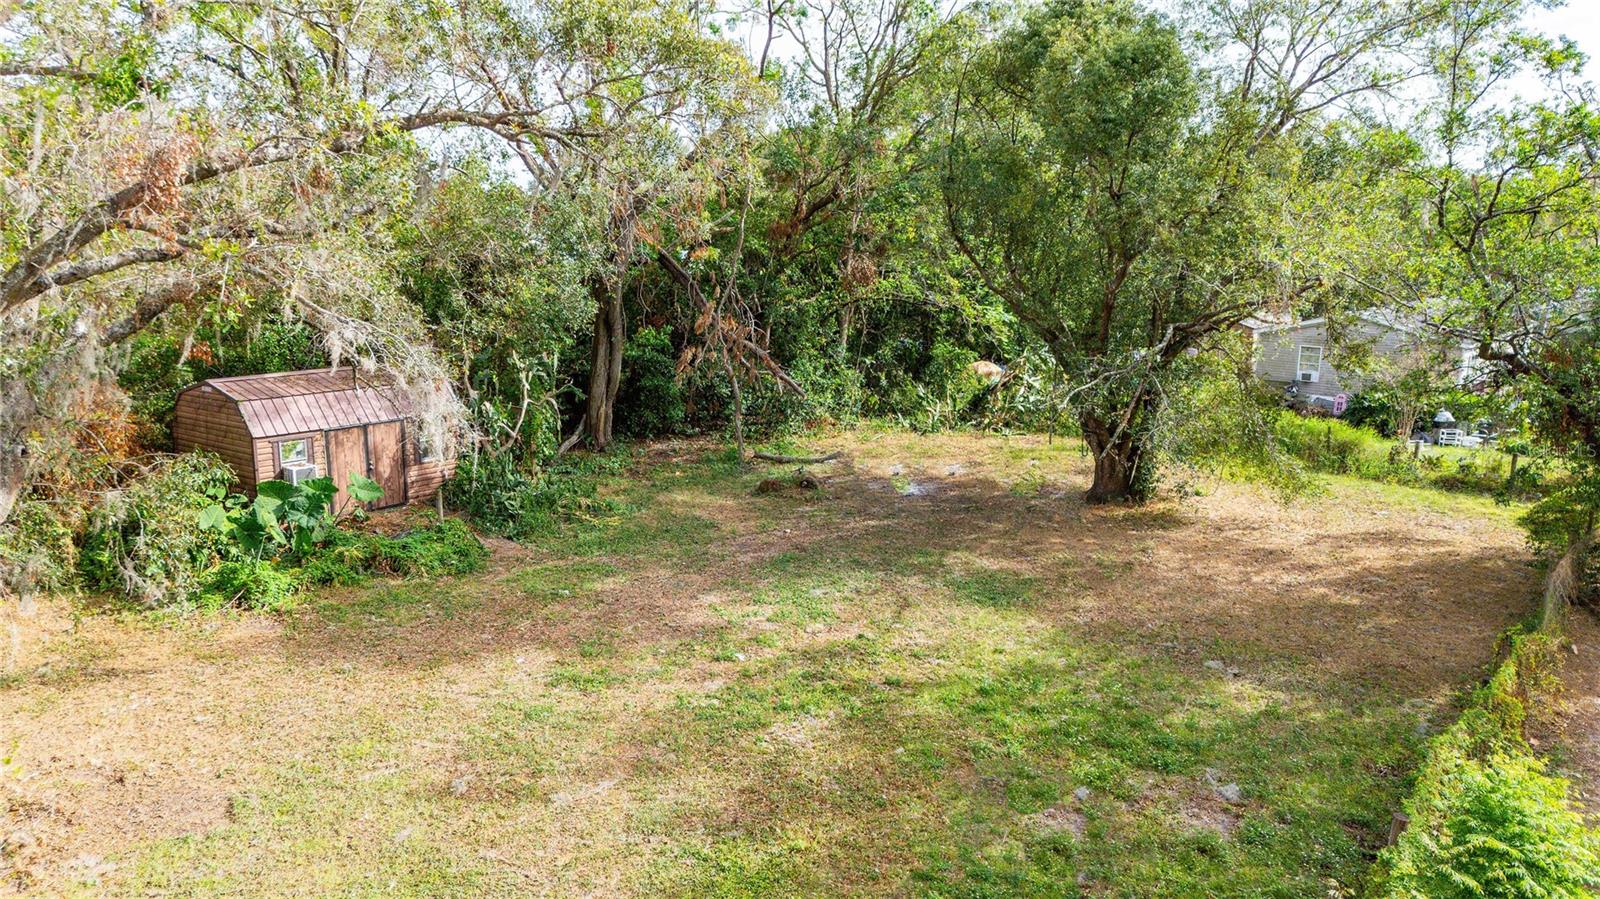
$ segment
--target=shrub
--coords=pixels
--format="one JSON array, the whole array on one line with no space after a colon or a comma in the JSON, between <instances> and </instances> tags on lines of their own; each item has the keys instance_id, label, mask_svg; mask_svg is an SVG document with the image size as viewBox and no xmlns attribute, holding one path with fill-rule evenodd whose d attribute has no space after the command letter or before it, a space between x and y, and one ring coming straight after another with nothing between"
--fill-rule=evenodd
<instances>
[{"instance_id":1,"label":"shrub","mask_svg":"<svg viewBox=\"0 0 1600 899\"><path fill-rule=\"evenodd\" d=\"M1172 392L1173 399L1165 414L1173 426L1165 430L1167 441L1157 448L1171 458L1210 469L1226 476L1266 481L1287 494L1304 493L1312 488L1305 462L1274 436L1280 413L1278 391L1267 387L1252 377L1241 378L1236 368L1227 359L1199 357L1189 364L1193 375Z\"/></svg>"},{"instance_id":2,"label":"shrub","mask_svg":"<svg viewBox=\"0 0 1600 899\"><path fill-rule=\"evenodd\" d=\"M1506 455L1487 448L1457 458L1427 453L1414 457L1405 445L1381 438L1376 432L1337 419L1305 417L1283 409L1274 424L1274 433L1281 447L1312 470L1408 485L1427 485L1446 490L1490 495L1528 497L1547 487L1537 460L1528 460L1513 478Z\"/></svg>"},{"instance_id":3,"label":"shrub","mask_svg":"<svg viewBox=\"0 0 1600 899\"><path fill-rule=\"evenodd\" d=\"M1348 404L1341 417L1343 421L1353 426L1369 429L1385 437L1393 437L1394 420L1397 414L1395 391L1391 385L1378 384L1357 392L1349 398Z\"/></svg>"},{"instance_id":4,"label":"shrub","mask_svg":"<svg viewBox=\"0 0 1600 899\"><path fill-rule=\"evenodd\" d=\"M461 460L452 479L445 484L445 498L452 508L461 509L480 531L519 540L551 534L561 522L610 505L596 498L596 475L618 469L626 457L620 454L563 456L538 475L527 471L506 454L485 454Z\"/></svg>"},{"instance_id":5,"label":"shrub","mask_svg":"<svg viewBox=\"0 0 1600 899\"><path fill-rule=\"evenodd\" d=\"M1600 832L1585 826L1569 800L1567 783L1546 773L1544 763L1533 756L1522 734L1530 703L1553 692L1553 640L1544 634L1513 634L1510 655L1485 685L1476 691L1458 721L1431 742L1414 790L1406 805L1412 822L1395 845L1384 851L1377 869L1377 894L1388 899L1453 899L1457 897L1588 897L1600 883Z\"/></svg>"},{"instance_id":6,"label":"shrub","mask_svg":"<svg viewBox=\"0 0 1600 899\"><path fill-rule=\"evenodd\" d=\"M72 530L48 503L35 500L22 500L16 504L10 517L0 528L0 590L25 595L30 591L49 591L66 589L74 583L77 553Z\"/></svg>"},{"instance_id":7,"label":"shrub","mask_svg":"<svg viewBox=\"0 0 1600 899\"><path fill-rule=\"evenodd\" d=\"M676 358L669 329L644 327L631 336L624 350L624 384L618 395L615 419L617 430L624 435L635 437L651 437L681 433L686 416L683 392L677 378Z\"/></svg>"},{"instance_id":8,"label":"shrub","mask_svg":"<svg viewBox=\"0 0 1600 899\"><path fill-rule=\"evenodd\" d=\"M214 455L201 452L160 459L146 474L121 489L108 494L92 514L80 555L80 569L89 588L116 593L152 607L185 600L197 589L203 576L218 562L227 540L217 531L200 527L201 512L223 498L235 472Z\"/></svg>"},{"instance_id":9,"label":"shrub","mask_svg":"<svg viewBox=\"0 0 1600 899\"><path fill-rule=\"evenodd\" d=\"M902 418L907 425L920 432L929 432L958 425L970 420L975 402L988 385L969 368L979 358L973 350L940 340L932 348L921 379L904 381L895 392L894 405L903 411Z\"/></svg>"},{"instance_id":10,"label":"shrub","mask_svg":"<svg viewBox=\"0 0 1600 899\"><path fill-rule=\"evenodd\" d=\"M444 486L445 500L451 507L463 511L481 530L497 535L515 538L527 529L529 520L547 512L548 504L542 495L538 481L508 454L484 453L460 459L452 477Z\"/></svg>"},{"instance_id":11,"label":"shrub","mask_svg":"<svg viewBox=\"0 0 1600 899\"><path fill-rule=\"evenodd\" d=\"M482 570L489 552L467 526L459 520L446 520L428 526L416 528L394 536L339 531L325 544L306 559L300 570L300 576L307 584L353 586L362 583L375 574L410 576L438 576L466 574Z\"/></svg>"},{"instance_id":12,"label":"shrub","mask_svg":"<svg viewBox=\"0 0 1600 899\"><path fill-rule=\"evenodd\" d=\"M1600 479L1592 476L1576 480L1553 492L1527 510L1519 521L1528 530L1530 543L1539 553L1557 555L1563 552L1573 536L1592 530L1595 524L1596 510L1600 508Z\"/></svg>"},{"instance_id":13,"label":"shrub","mask_svg":"<svg viewBox=\"0 0 1600 899\"><path fill-rule=\"evenodd\" d=\"M209 573L193 600L201 608L212 611L225 607L233 607L265 611L280 611L290 607L300 591L301 579L297 572L283 569L274 562L258 559L245 559L223 562Z\"/></svg>"},{"instance_id":14,"label":"shrub","mask_svg":"<svg viewBox=\"0 0 1600 899\"><path fill-rule=\"evenodd\" d=\"M199 519L200 526L224 535L237 550L252 558L275 557L286 550L291 557L303 557L326 541L336 532L341 516L335 512L337 488L332 478L322 476L295 486L279 480L264 481L257 486L257 495L252 501L238 494L205 508ZM353 474L347 487L349 497L356 502L370 502L381 498L382 490L373 480Z\"/></svg>"},{"instance_id":15,"label":"shrub","mask_svg":"<svg viewBox=\"0 0 1600 899\"><path fill-rule=\"evenodd\" d=\"M1278 416L1274 430L1279 442L1288 453L1304 462L1314 470L1332 473L1381 477L1383 464L1387 462L1389 445L1373 432L1331 418L1307 418L1285 410Z\"/></svg>"},{"instance_id":16,"label":"shrub","mask_svg":"<svg viewBox=\"0 0 1600 899\"><path fill-rule=\"evenodd\" d=\"M372 541L372 567L378 571L399 575L415 575L434 576L466 574L481 570L488 558L488 551L464 523L454 519L441 521L431 526L415 529L393 537L375 536Z\"/></svg>"},{"instance_id":17,"label":"shrub","mask_svg":"<svg viewBox=\"0 0 1600 899\"><path fill-rule=\"evenodd\" d=\"M1600 833L1586 828L1569 801L1567 782L1546 774L1543 761L1525 754L1496 754L1482 762L1464 759L1452 767L1439 784L1438 826L1422 829L1396 855L1390 895L1434 899L1456 897L1588 897L1600 881Z\"/></svg>"},{"instance_id":18,"label":"shrub","mask_svg":"<svg viewBox=\"0 0 1600 899\"><path fill-rule=\"evenodd\" d=\"M320 586L354 586L367 582L372 575L373 546L369 535L339 529L321 546L302 560L299 572L304 584Z\"/></svg>"}]
</instances>

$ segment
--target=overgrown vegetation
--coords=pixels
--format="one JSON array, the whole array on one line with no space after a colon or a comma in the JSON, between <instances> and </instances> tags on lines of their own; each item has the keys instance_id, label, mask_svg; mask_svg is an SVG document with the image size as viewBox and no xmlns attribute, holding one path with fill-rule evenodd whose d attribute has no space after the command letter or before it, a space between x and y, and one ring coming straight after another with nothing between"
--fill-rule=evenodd
<instances>
[{"instance_id":1,"label":"overgrown vegetation","mask_svg":"<svg viewBox=\"0 0 1600 899\"><path fill-rule=\"evenodd\" d=\"M452 508L459 509L484 532L524 541L551 534L564 521L606 514L612 507L596 494L597 475L617 471L628 457L621 450L608 455L570 456L553 460L548 467L531 466L510 455L481 455L460 460L455 476L445 485L445 498Z\"/></svg>"},{"instance_id":2,"label":"overgrown vegetation","mask_svg":"<svg viewBox=\"0 0 1600 899\"><path fill-rule=\"evenodd\" d=\"M1507 638L1508 654L1485 685L1473 692L1460 719L1431 741L1406 808L1410 823L1395 845L1383 852L1374 894L1389 899L1464 899L1471 897L1509 897L1581 899L1600 887L1600 829L1587 825L1572 803L1569 783L1548 773L1546 763L1535 756L1525 737L1525 721L1548 703L1554 684L1555 642L1539 632L1514 632Z\"/></svg>"},{"instance_id":3,"label":"overgrown vegetation","mask_svg":"<svg viewBox=\"0 0 1600 899\"><path fill-rule=\"evenodd\" d=\"M461 575L482 570L489 552L466 525L454 518L407 529L395 535L344 530L337 532L299 566L299 575L305 583L321 585L353 585L364 583L374 575L419 578Z\"/></svg>"},{"instance_id":4,"label":"overgrown vegetation","mask_svg":"<svg viewBox=\"0 0 1600 899\"><path fill-rule=\"evenodd\" d=\"M93 590L112 592L152 607L186 599L200 588L204 574L216 565L229 543L224 536L201 525L201 516L224 497L235 476L233 470L214 455L194 453L157 460L146 475L105 496L84 533L79 565L86 585Z\"/></svg>"},{"instance_id":5,"label":"overgrown vegetation","mask_svg":"<svg viewBox=\"0 0 1600 899\"><path fill-rule=\"evenodd\" d=\"M295 486L279 481L262 482L254 499L227 492L235 472L211 454L191 453L157 460L148 472L105 498L90 520L78 559L84 588L106 592L149 606L215 610L226 606L279 612L290 607L306 585L358 584L373 576L433 577L468 573L482 569L488 551L464 523L454 520L434 522L393 535L355 531L333 510L337 495L332 480L323 477ZM355 477L349 494L354 503L379 499L381 491L374 482ZM71 534L44 535L65 545L70 558ZM61 574L63 588L76 584L78 579Z\"/></svg>"},{"instance_id":6,"label":"overgrown vegetation","mask_svg":"<svg viewBox=\"0 0 1600 899\"><path fill-rule=\"evenodd\" d=\"M1333 418L1302 416L1286 410L1274 416L1272 432L1276 441L1290 457L1304 464L1309 470L1359 477L1392 483L1526 500L1539 497L1554 486L1550 465L1538 459L1519 459L1515 464L1509 455L1490 447L1472 449L1408 446L1380 436L1377 432Z\"/></svg>"},{"instance_id":7,"label":"overgrown vegetation","mask_svg":"<svg viewBox=\"0 0 1600 899\"><path fill-rule=\"evenodd\" d=\"M1091 460L1087 501L1136 505L1156 498L1175 461L1274 483L1289 497L1331 474L1523 503L1530 544L1546 555L1593 540L1600 498L1600 115L1579 47L1534 28L1543 0L1218 0L1037 0L1001 6L841 0L706 4L684 0L386 0L352 11L316 0L179 3L29 0L0 12L0 596L102 592L146 608L287 610L313 590L381 577L434 578L480 571L488 554L471 528L593 561L634 551L687 571L723 524L692 504L714 480L748 487L746 443L864 419L929 435L960 428L1073 435ZM171 454L173 396L202 377L325 365L359 366L404 390L418 447L459 462L443 496L460 519L363 521L377 484L356 477L340 498L327 478L229 495L232 473L214 457ZM1496 872L1523 870L1522 886L1558 895L1582 880L1553 857L1586 858L1552 782L1521 746L1479 745L1441 745L1416 801L1423 833L1394 852L1397 890L1502 892ZM1076 764L1071 740L1009 707L1069 717L1062 676L1036 660L922 694L967 740L961 762L1009 775L997 744L1034 762L1024 806L1064 799L1039 784ZM1301 859L1348 881L1363 852L1317 811L1282 801L1290 820L1251 820L1231 848L1178 836L1194 890L1213 889L1241 862L1273 871L1236 874L1261 892L1312 889L1309 875L1281 871L1298 838L1328 849ZM1351 396L1340 421L1282 411L1286 394L1248 374L1261 321L1318 318ZM1020 840L1017 847L929 849L919 884L932 893L1043 892L1062 887L1071 840ZM661 881L689 893L810 887L791 843L745 835L683 850L693 877ZM861 677L820 664L822 687L786 679L724 697L752 721L800 708L850 717L875 706ZM921 584L1001 620L1030 608L1052 584L968 561ZM876 589L875 577L774 577L754 599L773 626L826 627L838 614L833 592ZM620 441L726 434L734 448L675 484L629 482ZM1151 776L1191 773L1205 733L1180 746L1156 722L1180 705L1153 700L1125 734L1132 766ZM349 614L407 623L476 606L412 584ZM1443 408L1501 438L1476 452L1405 444ZM1377 318L1420 335L1417 347L1385 354L1344 337L1349 323ZM548 688L601 696L629 675L573 662L543 680ZM1012 495L1046 503L1063 491L1036 473L1008 485ZM893 471L884 498L917 499L910 474ZM879 663L870 635L851 662Z\"/></svg>"}]
</instances>

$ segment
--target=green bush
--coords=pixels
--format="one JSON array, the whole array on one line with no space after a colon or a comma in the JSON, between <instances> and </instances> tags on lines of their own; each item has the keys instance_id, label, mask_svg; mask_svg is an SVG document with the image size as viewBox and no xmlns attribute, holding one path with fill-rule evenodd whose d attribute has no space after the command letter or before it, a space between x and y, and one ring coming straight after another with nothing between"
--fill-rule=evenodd
<instances>
[{"instance_id":1,"label":"green bush","mask_svg":"<svg viewBox=\"0 0 1600 899\"><path fill-rule=\"evenodd\" d=\"M213 611L226 607L265 611L281 611L290 607L300 592L301 579L296 571L284 569L274 562L258 559L244 559L224 562L211 571L194 597L195 604L203 609Z\"/></svg>"},{"instance_id":2,"label":"green bush","mask_svg":"<svg viewBox=\"0 0 1600 899\"><path fill-rule=\"evenodd\" d=\"M645 327L633 334L625 346L623 363L624 383L619 392L615 414L616 429L621 435L642 438L675 434L683 431L686 415L683 392L677 378L676 357L669 329Z\"/></svg>"},{"instance_id":3,"label":"green bush","mask_svg":"<svg viewBox=\"0 0 1600 899\"><path fill-rule=\"evenodd\" d=\"M355 585L365 582L374 574L429 577L466 574L481 570L488 558L488 551L464 523L451 519L390 536L341 531L306 559L299 572L305 583L320 585Z\"/></svg>"},{"instance_id":4,"label":"green bush","mask_svg":"<svg viewBox=\"0 0 1600 899\"><path fill-rule=\"evenodd\" d=\"M251 558L281 557L302 558L326 542L336 531L343 516L336 512L335 501L338 490L332 478L322 476L295 486L280 480L267 480L257 485L257 495L251 500L236 494L208 507L200 516L200 527L223 534L236 552ZM382 497L382 488L370 478L351 474L346 490L350 499L363 504Z\"/></svg>"},{"instance_id":5,"label":"green bush","mask_svg":"<svg viewBox=\"0 0 1600 899\"><path fill-rule=\"evenodd\" d=\"M1329 473L1348 474L1381 479L1388 475L1389 449L1392 444L1371 431L1350 425L1337 419L1303 417L1288 410L1278 415L1274 431L1280 445L1289 453L1315 470Z\"/></svg>"},{"instance_id":6,"label":"green bush","mask_svg":"<svg viewBox=\"0 0 1600 899\"><path fill-rule=\"evenodd\" d=\"M205 574L217 564L227 546L225 535L200 526L200 514L223 498L235 472L214 455L201 452L160 459L144 476L107 495L92 514L80 552L79 565L86 584L92 589L112 592L152 607L184 601L196 590Z\"/></svg>"},{"instance_id":7,"label":"green bush","mask_svg":"<svg viewBox=\"0 0 1600 899\"><path fill-rule=\"evenodd\" d=\"M1519 521L1529 533L1529 543L1541 554L1560 555L1573 536L1594 529L1596 510L1600 508L1600 479L1592 475L1571 482L1554 491L1526 511Z\"/></svg>"},{"instance_id":8,"label":"green bush","mask_svg":"<svg viewBox=\"0 0 1600 899\"><path fill-rule=\"evenodd\" d=\"M1353 426L1371 430L1386 438L1393 438L1394 421L1397 414L1397 403L1396 392L1393 386L1379 383L1351 395L1341 418L1344 422Z\"/></svg>"},{"instance_id":9,"label":"green bush","mask_svg":"<svg viewBox=\"0 0 1600 899\"><path fill-rule=\"evenodd\" d=\"M78 552L72 530L49 503L24 498L15 505L9 518L0 528L0 592L51 591L68 589L75 583Z\"/></svg>"},{"instance_id":10,"label":"green bush","mask_svg":"<svg viewBox=\"0 0 1600 899\"><path fill-rule=\"evenodd\" d=\"M1545 773L1544 762L1525 753L1494 754L1484 761L1461 759L1440 778L1433 826L1415 829L1415 837L1400 842L1394 855L1388 896L1439 899L1478 897L1589 897L1600 884L1600 833L1586 827L1568 799L1568 783Z\"/></svg>"},{"instance_id":11,"label":"green bush","mask_svg":"<svg viewBox=\"0 0 1600 899\"><path fill-rule=\"evenodd\" d=\"M601 455L571 455L558 458L549 468L536 474L528 472L507 454L480 454L476 459L462 458L452 478L444 485L446 502L463 513L482 532L520 540L551 534L564 520L603 510L610 505L596 496L598 474L617 470L627 457L617 453Z\"/></svg>"},{"instance_id":12,"label":"green bush","mask_svg":"<svg viewBox=\"0 0 1600 899\"><path fill-rule=\"evenodd\" d=\"M974 402L988 385L969 368L979 358L973 350L944 341L938 341L930 351L920 379L903 381L894 392L891 399L904 424L920 432L929 432L970 422Z\"/></svg>"},{"instance_id":13,"label":"green bush","mask_svg":"<svg viewBox=\"0 0 1600 899\"><path fill-rule=\"evenodd\" d=\"M451 507L463 512L484 532L514 538L529 531L531 520L549 515L549 502L541 491L539 481L509 454L484 453L460 459L453 475L443 488L446 501Z\"/></svg>"},{"instance_id":14,"label":"green bush","mask_svg":"<svg viewBox=\"0 0 1600 899\"><path fill-rule=\"evenodd\" d=\"M319 586L355 586L366 582L372 577L374 551L372 535L345 530L339 530L334 532L326 542L301 560L299 573L305 584Z\"/></svg>"},{"instance_id":15,"label":"green bush","mask_svg":"<svg viewBox=\"0 0 1600 899\"><path fill-rule=\"evenodd\" d=\"M1171 392L1173 398L1166 414L1173 426L1166 431L1168 442L1157 448L1173 459L1207 468L1228 477L1264 481L1291 495L1312 489L1305 462L1274 437L1280 411L1278 392L1252 377L1241 377L1233 362L1225 358L1201 357L1191 361L1192 376Z\"/></svg>"},{"instance_id":16,"label":"green bush","mask_svg":"<svg viewBox=\"0 0 1600 899\"><path fill-rule=\"evenodd\" d=\"M372 565L375 571L398 575L438 576L467 574L481 570L488 558L489 552L466 525L458 520L448 519L427 527L417 528L393 537L375 536L373 540Z\"/></svg>"},{"instance_id":17,"label":"green bush","mask_svg":"<svg viewBox=\"0 0 1600 899\"><path fill-rule=\"evenodd\" d=\"M1404 445L1384 438L1374 431L1336 419L1304 416L1282 409L1274 424L1274 435L1282 449L1312 470L1412 486L1429 486L1451 491L1524 498L1535 496L1549 486L1537 460L1526 460L1513 478L1506 455L1488 448L1454 458L1425 452L1416 456Z\"/></svg>"},{"instance_id":18,"label":"green bush","mask_svg":"<svg viewBox=\"0 0 1600 899\"><path fill-rule=\"evenodd\" d=\"M1405 805L1412 822L1395 845L1384 851L1375 870L1375 895L1390 899L1454 899L1458 897L1588 897L1600 884L1600 831L1585 826L1569 800L1567 783L1547 774L1543 762L1533 756L1523 734L1528 707L1554 693L1554 642L1547 634L1533 633L1512 635L1509 655L1486 684L1474 693L1460 719L1431 742L1412 794Z\"/></svg>"}]
</instances>

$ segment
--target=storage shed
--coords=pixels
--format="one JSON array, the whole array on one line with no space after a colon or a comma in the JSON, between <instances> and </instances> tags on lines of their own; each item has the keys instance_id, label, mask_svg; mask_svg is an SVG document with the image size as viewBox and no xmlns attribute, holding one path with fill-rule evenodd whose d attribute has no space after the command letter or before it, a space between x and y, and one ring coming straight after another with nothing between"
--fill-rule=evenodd
<instances>
[{"instance_id":1,"label":"storage shed","mask_svg":"<svg viewBox=\"0 0 1600 899\"><path fill-rule=\"evenodd\" d=\"M239 487L252 494L259 482L275 479L290 481L329 475L343 493L352 474L363 474L383 487L383 496L368 507L383 508L432 499L453 470L455 462L428 448L411 413L414 406L403 392L346 368L309 370L208 379L183 390L177 397L173 425L174 441L179 452L202 448L216 453L237 471Z\"/></svg>"}]
</instances>

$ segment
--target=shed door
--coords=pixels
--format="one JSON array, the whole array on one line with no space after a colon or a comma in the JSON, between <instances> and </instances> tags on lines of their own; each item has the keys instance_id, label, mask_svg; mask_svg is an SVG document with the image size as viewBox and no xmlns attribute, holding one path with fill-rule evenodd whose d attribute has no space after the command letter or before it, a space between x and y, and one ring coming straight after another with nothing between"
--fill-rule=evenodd
<instances>
[{"instance_id":1,"label":"shed door","mask_svg":"<svg viewBox=\"0 0 1600 899\"><path fill-rule=\"evenodd\" d=\"M337 512L342 514L351 508L347 490L352 474L368 476L368 463L366 429L359 426L328 431L328 476L332 478L339 492L335 500Z\"/></svg>"},{"instance_id":2,"label":"shed door","mask_svg":"<svg viewBox=\"0 0 1600 899\"><path fill-rule=\"evenodd\" d=\"M373 509L401 505L407 500L405 482L403 426L399 421L368 425L368 448L370 455L370 477L383 489L383 496L372 505Z\"/></svg>"}]
</instances>

